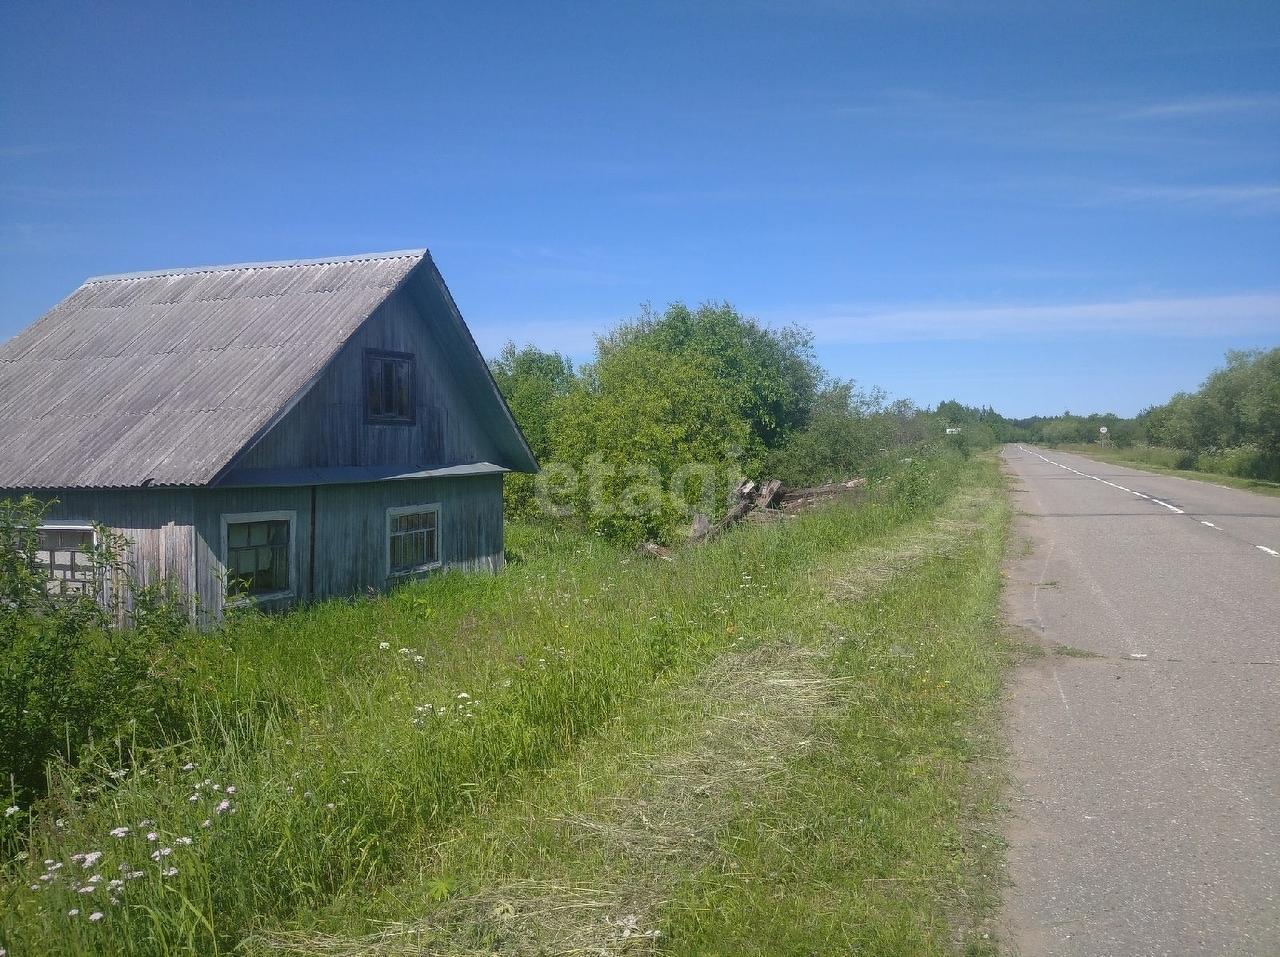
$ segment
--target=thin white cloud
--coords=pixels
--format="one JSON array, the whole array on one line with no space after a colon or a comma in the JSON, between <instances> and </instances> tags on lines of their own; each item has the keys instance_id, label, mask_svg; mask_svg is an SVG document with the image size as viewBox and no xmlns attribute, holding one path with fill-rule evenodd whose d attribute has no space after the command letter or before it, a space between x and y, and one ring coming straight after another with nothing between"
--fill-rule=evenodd
<instances>
[{"instance_id":1,"label":"thin white cloud","mask_svg":"<svg viewBox=\"0 0 1280 957\"><path fill-rule=\"evenodd\" d=\"M1100 203L1125 203L1177 205L1214 208L1247 213L1264 213L1280 211L1280 184L1263 184L1214 185L1146 185L1109 187L1099 198Z\"/></svg>"},{"instance_id":2,"label":"thin white cloud","mask_svg":"<svg viewBox=\"0 0 1280 957\"><path fill-rule=\"evenodd\" d=\"M934 340L1036 339L1072 335L1116 336L1121 335L1186 338L1231 335L1275 335L1280 339L1280 293L1149 299L1136 299L1054 304L943 305L908 308L852 308L807 315L797 312L771 318L778 323L797 322L811 329L821 345Z\"/></svg>"},{"instance_id":3,"label":"thin white cloud","mask_svg":"<svg viewBox=\"0 0 1280 957\"><path fill-rule=\"evenodd\" d=\"M1188 97L1152 103L1129 110L1121 114L1124 118L1141 119L1216 117L1235 115L1280 112L1280 95L1272 94Z\"/></svg>"},{"instance_id":4,"label":"thin white cloud","mask_svg":"<svg viewBox=\"0 0 1280 957\"><path fill-rule=\"evenodd\" d=\"M1146 336L1154 338L1198 338L1224 336L1274 336L1280 342L1280 294L1274 293L1113 300L1044 304L944 304L912 307L876 306L786 310L761 314L761 320L774 327L796 323L813 331L819 346L931 341L1031 340L1090 335L1102 341L1115 336ZM596 336L609 330L633 313L604 318L567 320L555 319L490 320L475 314L468 318L484 355L495 355L507 340L566 353L580 360L591 354Z\"/></svg>"}]
</instances>

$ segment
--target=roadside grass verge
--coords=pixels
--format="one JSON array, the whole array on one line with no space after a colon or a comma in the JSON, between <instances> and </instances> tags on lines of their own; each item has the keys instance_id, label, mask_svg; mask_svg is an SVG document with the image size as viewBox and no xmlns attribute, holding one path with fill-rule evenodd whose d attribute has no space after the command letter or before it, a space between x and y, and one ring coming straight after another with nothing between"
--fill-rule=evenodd
<instances>
[{"instance_id":1,"label":"roadside grass verge","mask_svg":"<svg viewBox=\"0 0 1280 957\"><path fill-rule=\"evenodd\" d=\"M1006 511L997 468L988 460L967 467L949 499L884 535L848 538L801 569L742 571L736 586L751 602L749 624L698 668L671 674L617 713L575 758L536 776L520 791L423 840L412 853L418 867L370 898L338 899L305 921L264 930L249 943L254 950L308 954L805 954L846 952L881 954L995 953L988 924L997 907L1003 847L995 817L1000 790L998 721L1000 681L1013 649L1000 636L998 601ZM798 535L831 525L833 512L807 518Z\"/></svg>"},{"instance_id":2,"label":"roadside grass verge","mask_svg":"<svg viewBox=\"0 0 1280 957\"><path fill-rule=\"evenodd\" d=\"M798 621L809 614L804 587L834 557L872 545L921 522L989 465L941 456L886 481L874 501L855 507L834 507L774 528L743 528L672 563L644 560L590 537L545 529L512 529L513 562L500 577L441 576L382 597L328 603L276 618L248 616L209 636L190 636L182 650L191 736L128 766L102 741L95 766L53 770L50 797L33 810L22 856L5 862L0 885L0 944L14 954L223 952L244 945L267 946L274 929L317 927L338 917L343 931L379 918L379 888L413 887L426 852L456 828L492 817L557 770L580 768L633 705L701 672L727 649L765 643L795 626L785 612L794 602ZM453 900L456 880L447 871L432 878L429 896ZM681 725L680 713L671 711L662 724Z\"/></svg>"},{"instance_id":3,"label":"roadside grass verge","mask_svg":"<svg viewBox=\"0 0 1280 957\"><path fill-rule=\"evenodd\" d=\"M1176 450L1151 446L1135 446L1125 449L1110 447L1104 449L1095 444L1064 444L1047 446L1082 455L1105 463L1121 465L1194 480L1218 484L1268 495L1280 496L1280 483L1244 477L1220 472L1179 468L1177 464L1184 455Z\"/></svg>"}]
</instances>

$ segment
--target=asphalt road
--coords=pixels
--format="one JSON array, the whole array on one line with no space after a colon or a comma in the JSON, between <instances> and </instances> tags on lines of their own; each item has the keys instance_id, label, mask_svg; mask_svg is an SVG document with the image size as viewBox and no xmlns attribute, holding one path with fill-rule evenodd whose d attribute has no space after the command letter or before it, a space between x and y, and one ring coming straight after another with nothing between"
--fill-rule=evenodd
<instances>
[{"instance_id":1,"label":"asphalt road","mask_svg":"<svg viewBox=\"0 0 1280 957\"><path fill-rule=\"evenodd\" d=\"M1119 467L1061 452L1011 445L1003 450L1021 512L1008 566L1007 619L1047 652L1018 671L1007 704L1007 727L1015 774L1006 923L1013 953L1028 955L1229 955L1271 957L1280 952L1280 498Z\"/></svg>"}]
</instances>

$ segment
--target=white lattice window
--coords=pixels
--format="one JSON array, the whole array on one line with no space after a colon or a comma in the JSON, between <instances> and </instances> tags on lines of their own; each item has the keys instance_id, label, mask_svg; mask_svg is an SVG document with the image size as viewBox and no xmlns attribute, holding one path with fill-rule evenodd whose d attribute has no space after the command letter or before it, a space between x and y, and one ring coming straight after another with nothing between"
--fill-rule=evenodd
<instances>
[{"instance_id":1,"label":"white lattice window","mask_svg":"<svg viewBox=\"0 0 1280 957\"><path fill-rule=\"evenodd\" d=\"M95 594L99 579L90 552L95 543L95 531L89 525L45 525L38 530L38 546L36 557L45 572L49 592L53 594Z\"/></svg>"},{"instance_id":2,"label":"white lattice window","mask_svg":"<svg viewBox=\"0 0 1280 957\"><path fill-rule=\"evenodd\" d=\"M440 565L440 508L438 504L396 507L387 509L387 577L405 576L429 570Z\"/></svg>"}]
</instances>

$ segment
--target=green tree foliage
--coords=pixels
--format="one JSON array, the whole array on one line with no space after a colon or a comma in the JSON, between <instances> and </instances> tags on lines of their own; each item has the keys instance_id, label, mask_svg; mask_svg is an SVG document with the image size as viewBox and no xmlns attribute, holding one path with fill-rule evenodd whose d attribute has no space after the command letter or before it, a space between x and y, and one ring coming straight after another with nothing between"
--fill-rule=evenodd
<instances>
[{"instance_id":1,"label":"green tree foliage","mask_svg":"<svg viewBox=\"0 0 1280 957\"><path fill-rule=\"evenodd\" d=\"M635 542L648 538L670 538L677 524L690 518L679 489L672 489L672 480L693 470L693 480L713 468L720 476L721 498L727 488L727 473L742 468L742 450L749 440L750 428L733 396L723 389L714 367L697 354L670 354L640 339L605 350L598 360L585 368L576 387L565 399L554 433L554 446L562 461L575 465L581 480L570 496L596 530L616 540Z\"/></svg>"},{"instance_id":2,"label":"green tree foliage","mask_svg":"<svg viewBox=\"0 0 1280 957\"><path fill-rule=\"evenodd\" d=\"M660 313L649 309L598 339L594 359L577 370L564 355L508 344L491 364L495 379L544 467L542 477L508 476L506 494L512 514L573 513L599 533L617 540L672 539L694 511L714 512L723 502L731 475L776 476L794 487L872 473L902 457L901 450L941 438L946 416L965 419L965 433L949 440L963 450L991 443L996 414L988 409L948 408L944 414L920 410L906 400L887 405L884 393L860 391L852 381L826 380L814 356L811 333L796 327L769 329L723 302L690 308L678 302Z\"/></svg>"},{"instance_id":3,"label":"green tree foliage","mask_svg":"<svg viewBox=\"0 0 1280 957\"><path fill-rule=\"evenodd\" d=\"M599 353L603 357L614 351L637 346L650 348L660 355L684 357L703 367L749 427L749 454L758 456L780 444L790 433L806 424L822 374L813 353L811 332L795 326L773 331L744 316L727 303L703 305L694 310L678 302L659 315L647 309L639 318L619 327L599 342Z\"/></svg>"},{"instance_id":4,"label":"green tree foliage","mask_svg":"<svg viewBox=\"0 0 1280 957\"><path fill-rule=\"evenodd\" d=\"M551 436L559 401L569 394L575 383L573 363L567 356L554 352L547 352L530 345L519 348L509 341L490 365L493 376L535 455L541 460L552 453Z\"/></svg>"},{"instance_id":5,"label":"green tree foliage","mask_svg":"<svg viewBox=\"0 0 1280 957\"><path fill-rule=\"evenodd\" d=\"M555 454L552 438L562 402L576 384L576 378L572 360L560 353L543 351L529 344L519 348L509 341L498 356L489 363L491 372L536 458L541 462L551 461ZM535 511L535 477L517 473L507 476L504 485L504 500L509 513L514 516L527 517Z\"/></svg>"},{"instance_id":6,"label":"green tree foliage","mask_svg":"<svg viewBox=\"0 0 1280 957\"><path fill-rule=\"evenodd\" d=\"M895 409L885 409L881 392L861 392L851 380L832 380L819 389L814 398L805 426L790 433L767 458L767 471L789 485L798 486L834 481L863 473L869 464L887 447L908 443L899 442L899 429L919 416L916 410L900 406ZM911 435L913 439L922 440L924 436Z\"/></svg>"}]
</instances>

